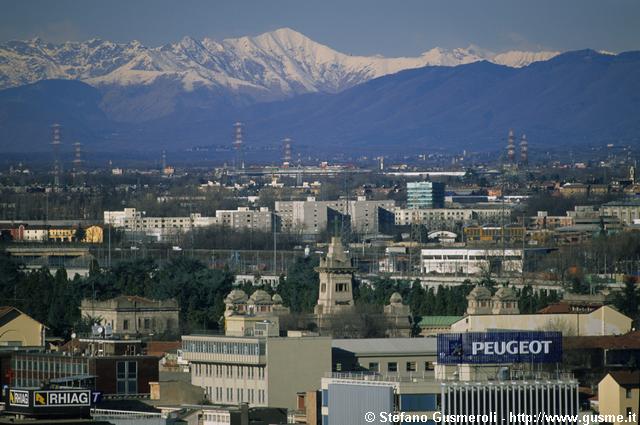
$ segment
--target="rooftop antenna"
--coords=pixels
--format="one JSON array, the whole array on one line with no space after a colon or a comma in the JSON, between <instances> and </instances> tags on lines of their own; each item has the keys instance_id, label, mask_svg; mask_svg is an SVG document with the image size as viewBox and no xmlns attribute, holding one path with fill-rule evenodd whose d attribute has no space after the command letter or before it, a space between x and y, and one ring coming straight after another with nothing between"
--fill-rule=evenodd
<instances>
[{"instance_id":1,"label":"rooftop antenna","mask_svg":"<svg viewBox=\"0 0 640 425\"><path fill-rule=\"evenodd\" d=\"M235 170L244 169L243 152L243 123L239 122L234 123L235 135L233 144L233 148L235 152L234 166Z\"/></svg>"},{"instance_id":2,"label":"rooftop antenna","mask_svg":"<svg viewBox=\"0 0 640 425\"><path fill-rule=\"evenodd\" d=\"M61 138L60 131L61 125L55 122L51 127L52 134L51 137L51 142L53 154L53 163L54 185L57 188L60 184L60 175L62 171L61 168L60 157L59 159L60 152Z\"/></svg>"}]
</instances>

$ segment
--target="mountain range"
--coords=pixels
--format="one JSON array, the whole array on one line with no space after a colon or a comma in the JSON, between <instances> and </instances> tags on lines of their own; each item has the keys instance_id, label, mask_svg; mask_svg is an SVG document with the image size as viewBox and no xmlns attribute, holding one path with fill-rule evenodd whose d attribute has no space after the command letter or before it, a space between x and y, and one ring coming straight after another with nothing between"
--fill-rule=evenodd
<instances>
[{"instance_id":1,"label":"mountain range","mask_svg":"<svg viewBox=\"0 0 640 425\"><path fill-rule=\"evenodd\" d=\"M337 52L287 28L256 36L218 41L184 38L179 42L149 49L136 41L121 44L100 40L54 44L37 39L0 44L0 102L0 150L47 150L48 126L56 120L62 123L68 136L105 149L181 149L197 145L229 144L232 122L243 120L254 145L274 144L284 136L291 136L303 144L331 149L393 148L399 144L418 149L467 148L496 149L508 128L515 127L528 133L533 144L592 143L601 140L638 141L639 80L639 53L607 54L589 50L563 53L514 51L497 54L472 46L464 49L432 49L417 57L395 58L353 56Z\"/></svg>"}]
</instances>

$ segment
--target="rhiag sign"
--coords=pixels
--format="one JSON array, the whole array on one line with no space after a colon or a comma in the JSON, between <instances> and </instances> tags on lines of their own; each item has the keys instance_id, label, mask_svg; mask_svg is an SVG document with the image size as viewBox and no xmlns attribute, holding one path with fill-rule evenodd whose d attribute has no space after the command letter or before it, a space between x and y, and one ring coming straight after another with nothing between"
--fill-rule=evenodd
<instances>
[{"instance_id":1,"label":"rhiag sign","mask_svg":"<svg viewBox=\"0 0 640 425\"><path fill-rule=\"evenodd\" d=\"M34 407L88 407L91 403L91 390L53 390L41 391L39 390L34 392Z\"/></svg>"},{"instance_id":2,"label":"rhiag sign","mask_svg":"<svg viewBox=\"0 0 640 425\"><path fill-rule=\"evenodd\" d=\"M9 390L9 402L10 406L22 406L29 407L29 392L21 390Z\"/></svg>"},{"instance_id":3,"label":"rhiag sign","mask_svg":"<svg viewBox=\"0 0 640 425\"><path fill-rule=\"evenodd\" d=\"M562 334L558 332L528 332L492 332L488 333L478 332L447 334L439 334L437 343L438 349L438 363L443 364L453 364L468 363L472 364L495 363L553 363L562 361Z\"/></svg>"}]
</instances>

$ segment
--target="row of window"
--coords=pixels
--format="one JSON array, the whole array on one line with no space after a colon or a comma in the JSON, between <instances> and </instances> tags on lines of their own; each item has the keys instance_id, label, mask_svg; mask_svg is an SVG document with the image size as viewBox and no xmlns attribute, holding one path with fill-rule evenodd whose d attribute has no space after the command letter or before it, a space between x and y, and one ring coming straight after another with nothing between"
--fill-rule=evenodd
<instances>
[{"instance_id":1,"label":"row of window","mask_svg":"<svg viewBox=\"0 0 640 425\"><path fill-rule=\"evenodd\" d=\"M418 372L418 363L415 361L406 361L403 369L407 372ZM398 362L387 362L386 367L386 372L392 372L394 373L399 372L398 366L399 368ZM368 365L368 370L374 372L381 372L380 367L380 363L376 362L370 362ZM424 362L424 371L433 370L433 363L426 361L428 362Z\"/></svg>"},{"instance_id":2,"label":"row of window","mask_svg":"<svg viewBox=\"0 0 640 425\"><path fill-rule=\"evenodd\" d=\"M209 341L187 340L183 342L183 350L187 352L205 353L224 354L228 354L251 355L255 356L264 354L264 347L258 342L239 342L217 341Z\"/></svg>"},{"instance_id":3,"label":"row of window","mask_svg":"<svg viewBox=\"0 0 640 425\"><path fill-rule=\"evenodd\" d=\"M240 403L244 402L254 404L254 403L261 404L266 403L265 390L261 389L256 390L254 389L234 388L228 388L207 386L209 387L205 387L205 393L208 400L212 402Z\"/></svg>"},{"instance_id":4,"label":"row of window","mask_svg":"<svg viewBox=\"0 0 640 425\"><path fill-rule=\"evenodd\" d=\"M245 379L243 378L252 379L256 379L263 380L265 377L265 366L259 366L228 365L216 364L194 363L193 368L194 376L202 376L211 377Z\"/></svg>"},{"instance_id":5,"label":"row of window","mask_svg":"<svg viewBox=\"0 0 640 425\"><path fill-rule=\"evenodd\" d=\"M68 375L79 375L88 373L88 365L87 361L79 360L71 361L66 358L58 358L53 357L49 358L42 358L26 359L16 358L14 361L14 370L19 371L28 371L32 373L56 374L57 373Z\"/></svg>"}]
</instances>

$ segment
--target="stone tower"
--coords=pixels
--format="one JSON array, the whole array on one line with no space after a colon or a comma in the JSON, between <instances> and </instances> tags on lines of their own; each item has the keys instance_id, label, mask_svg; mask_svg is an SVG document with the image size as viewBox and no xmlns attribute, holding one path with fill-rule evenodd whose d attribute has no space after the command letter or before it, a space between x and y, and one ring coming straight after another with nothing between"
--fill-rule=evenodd
<instances>
[{"instance_id":1,"label":"stone tower","mask_svg":"<svg viewBox=\"0 0 640 425\"><path fill-rule=\"evenodd\" d=\"M395 292L390 296L389 304L384 307L384 315L386 319L387 325L386 335L389 337L411 337L411 323L410 319L411 315L410 306L403 304L402 294Z\"/></svg>"},{"instance_id":2,"label":"stone tower","mask_svg":"<svg viewBox=\"0 0 640 425\"><path fill-rule=\"evenodd\" d=\"M339 237L332 237L326 257L320 259L320 263L316 270L319 274L319 297L314 311L316 316L329 315L341 312L353 310L354 304L352 286L352 275L355 269L351 264L351 259L345 251Z\"/></svg>"}]
</instances>

